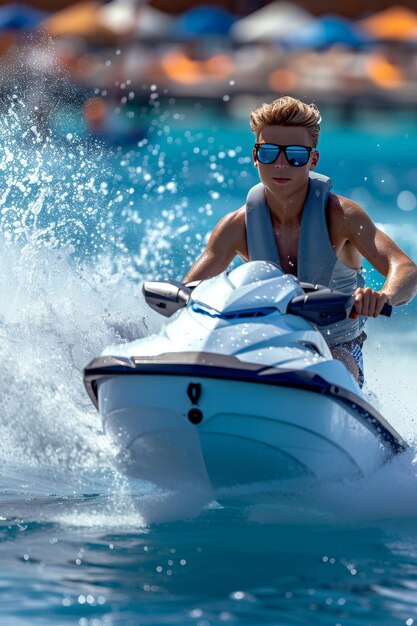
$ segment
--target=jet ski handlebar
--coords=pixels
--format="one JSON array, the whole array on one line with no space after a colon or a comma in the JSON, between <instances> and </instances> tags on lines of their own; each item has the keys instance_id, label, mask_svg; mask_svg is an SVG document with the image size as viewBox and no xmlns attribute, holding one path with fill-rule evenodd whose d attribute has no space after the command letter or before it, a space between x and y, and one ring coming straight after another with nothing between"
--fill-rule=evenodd
<instances>
[{"instance_id":1,"label":"jet ski handlebar","mask_svg":"<svg viewBox=\"0 0 417 626\"><path fill-rule=\"evenodd\" d=\"M300 286L304 291L306 295L298 296L292 299L287 308L287 312L300 316L320 326L326 326L346 319L352 311L354 304L354 296L319 285L308 283L300 282ZM393 307L388 304L384 304L380 314L389 317L391 316Z\"/></svg>"},{"instance_id":2,"label":"jet ski handlebar","mask_svg":"<svg viewBox=\"0 0 417 626\"><path fill-rule=\"evenodd\" d=\"M300 283L301 287L305 290L305 294L292 299L288 305L287 312L293 314L298 315L320 326L327 326L343 320L349 317L354 305L354 296L318 285L317 286L304 283ZM392 306L386 303L382 309L380 314L390 317L392 312Z\"/></svg>"},{"instance_id":3,"label":"jet ski handlebar","mask_svg":"<svg viewBox=\"0 0 417 626\"><path fill-rule=\"evenodd\" d=\"M352 311L354 300L354 296L319 285L301 282L300 285L305 293L292 299L287 306L287 313L300 316L320 326L326 326L346 319ZM192 291L201 281L197 281L186 284L173 280L166 281L144 282L142 289L143 294L147 303L152 309L169 318L178 310L186 306L190 298ZM385 304L380 315L391 316L393 306Z\"/></svg>"}]
</instances>

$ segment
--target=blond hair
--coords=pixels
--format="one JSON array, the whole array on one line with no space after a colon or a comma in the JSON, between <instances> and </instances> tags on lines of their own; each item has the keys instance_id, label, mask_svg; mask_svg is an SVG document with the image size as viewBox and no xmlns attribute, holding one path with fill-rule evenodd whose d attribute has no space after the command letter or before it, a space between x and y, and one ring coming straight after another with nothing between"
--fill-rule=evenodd
<instances>
[{"instance_id":1,"label":"blond hair","mask_svg":"<svg viewBox=\"0 0 417 626\"><path fill-rule=\"evenodd\" d=\"M276 100L269 104L265 103L257 109L251 113L250 120L251 129L255 133L257 138L264 127L273 125L290 126L301 126L307 129L313 141L313 147L317 146L320 130L320 126L321 118L319 110L315 104L307 104L289 96L285 96Z\"/></svg>"}]
</instances>

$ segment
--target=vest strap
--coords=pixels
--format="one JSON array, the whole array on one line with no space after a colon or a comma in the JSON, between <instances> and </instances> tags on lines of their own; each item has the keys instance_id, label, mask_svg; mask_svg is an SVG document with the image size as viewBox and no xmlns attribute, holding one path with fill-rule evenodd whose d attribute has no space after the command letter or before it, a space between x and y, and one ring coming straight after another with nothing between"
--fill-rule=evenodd
<instances>
[{"instance_id":1,"label":"vest strap","mask_svg":"<svg viewBox=\"0 0 417 626\"><path fill-rule=\"evenodd\" d=\"M301 221L297 260L297 276L300 281L319 284L351 294L359 286L363 286L364 282L360 271L349 268L339 261L331 242L327 226L326 209L332 183L329 177L310 171L306 197L303 208ZM271 214L269 209L263 184L259 183L249 191L246 204L246 232L249 260L265 260L275 263L282 269L272 224ZM342 342L354 339L362 330L364 320L345 320L321 330L329 345L336 345Z\"/></svg>"}]
</instances>

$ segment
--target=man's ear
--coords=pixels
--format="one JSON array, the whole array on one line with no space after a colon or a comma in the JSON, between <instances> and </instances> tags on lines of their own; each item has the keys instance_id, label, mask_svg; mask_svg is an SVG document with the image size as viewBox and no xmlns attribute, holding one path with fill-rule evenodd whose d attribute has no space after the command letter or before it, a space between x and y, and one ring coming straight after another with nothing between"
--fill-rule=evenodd
<instances>
[{"instance_id":1,"label":"man's ear","mask_svg":"<svg viewBox=\"0 0 417 626\"><path fill-rule=\"evenodd\" d=\"M257 149L253 148L252 154L254 166L257 167L258 167L258 162L256 154L256 150Z\"/></svg>"},{"instance_id":2,"label":"man's ear","mask_svg":"<svg viewBox=\"0 0 417 626\"><path fill-rule=\"evenodd\" d=\"M317 151L313 152L309 169L310 171L315 169L319 160L319 153L320 152Z\"/></svg>"}]
</instances>

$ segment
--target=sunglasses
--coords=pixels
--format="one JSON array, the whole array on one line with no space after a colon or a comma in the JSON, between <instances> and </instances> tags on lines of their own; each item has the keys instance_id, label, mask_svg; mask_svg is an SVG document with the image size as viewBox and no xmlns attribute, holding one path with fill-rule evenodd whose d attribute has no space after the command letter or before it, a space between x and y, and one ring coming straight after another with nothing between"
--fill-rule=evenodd
<instances>
[{"instance_id":1,"label":"sunglasses","mask_svg":"<svg viewBox=\"0 0 417 626\"><path fill-rule=\"evenodd\" d=\"M261 144L257 143L255 147L257 159L263 164L272 164L277 160L282 150L290 166L301 167L307 164L311 153L314 149L310 147L294 145L288 145L288 146L265 143Z\"/></svg>"}]
</instances>

